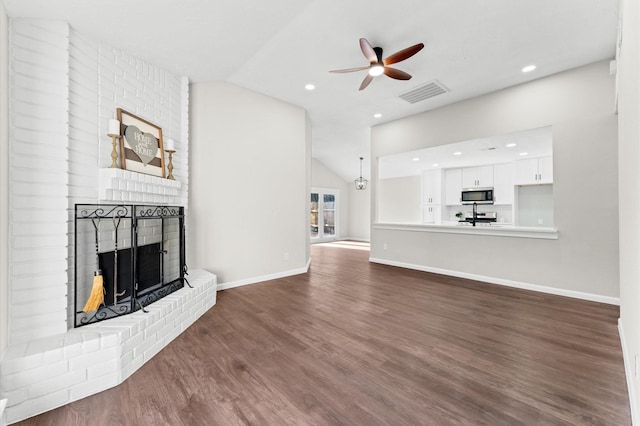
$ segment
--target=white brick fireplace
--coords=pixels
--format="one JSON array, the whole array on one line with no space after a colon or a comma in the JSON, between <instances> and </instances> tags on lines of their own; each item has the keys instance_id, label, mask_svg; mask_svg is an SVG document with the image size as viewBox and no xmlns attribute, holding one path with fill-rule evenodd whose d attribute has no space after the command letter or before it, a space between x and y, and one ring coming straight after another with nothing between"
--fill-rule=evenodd
<instances>
[{"instance_id":1,"label":"white brick fireplace","mask_svg":"<svg viewBox=\"0 0 640 426\"><path fill-rule=\"evenodd\" d=\"M103 390L121 383L211 307L216 301L216 277L205 271L189 271L188 279L193 288L185 287L149 306L149 313L139 312L73 330L74 295L73 282L73 212L75 203L102 203L188 205L188 121L189 83L187 78L174 75L116 49L86 38L61 21L12 20L10 24L9 163L9 346L0 363L0 399L7 398L6 421L12 423ZM175 181L108 167L111 163L111 140L106 136L109 119L114 118L118 106L163 128L163 137L176 140L176 152L173 158Z\"/></svg>"}]
</instances>

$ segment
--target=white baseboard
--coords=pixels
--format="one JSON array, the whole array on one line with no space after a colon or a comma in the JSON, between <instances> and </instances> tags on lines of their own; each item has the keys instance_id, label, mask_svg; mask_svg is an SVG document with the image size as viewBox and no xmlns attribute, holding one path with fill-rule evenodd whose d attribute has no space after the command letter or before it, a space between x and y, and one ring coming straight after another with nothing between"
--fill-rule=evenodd
<instances>
[{"instance_id":1,"label":"white baseboard","mask_svg":"<svg viewBox=\"0 0 640 426\"><path fill-rule=\"evenodd\" d=\"M374 258L369 258L370 262L383 264L445 275L474 280L511 287L564 296L614 305L620 305L620 299L618 298L588 293L569 290L539 285L504 279L444 269L393 261L384 259Z\"/></svg>"},{"instance_id":2,"label":"white baseboard","mask_svg":"<svg viewBox=\"0 0 640 426\"><path fill-rule=\"evenodd\" d=\"M634 380L634 368L635 368L633 360L629 359L625 335L621 319L619 317L618 322L618 328L621 344L623 356L629 398L632 421L632 425L637 425L640 418L638 411L638 407L635 392L635 387L633 386Z\"/></svg>"},{"instance_id":3,"label":"white baseboard","mask_svg":"<svg viewBox=\"0 0 640 426\"><path fill-rule=\"evenodd\" d=\"M363 238L361 237L346 237L348 238L344 238L344 240L357 242L370 243L370 239Z\"/></svg>"},{"instance_id":4,"label":"white baseboard","mask_svg":"<svg viewBox=\"0 0 640 426\"><path fill-rule=\"evenodd\" d=\"M223 283L218 283L217 290L218 291L229 289L242 286L254 284L262 282L290 276L295 275L307 273L312 259L308 258L305 268L301 268L290 270L284 271L276 273L239 280Z\"/></svg>"}]
</instances>

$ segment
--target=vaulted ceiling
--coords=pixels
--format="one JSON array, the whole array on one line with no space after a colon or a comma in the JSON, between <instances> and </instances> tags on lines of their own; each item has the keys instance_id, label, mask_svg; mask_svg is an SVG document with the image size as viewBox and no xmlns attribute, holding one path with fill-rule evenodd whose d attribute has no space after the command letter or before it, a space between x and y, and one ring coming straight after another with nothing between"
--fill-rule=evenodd
<instances>
[{"instance_id":1,"label":"vaulted ceiling","mask_svg":"<svg viewBox=\"0 0 640 426\"><path fill-rule=\"evenodd\" d=\"M619 0L547 0L525 1L503 0L394 0L268 0L4 0L8 16L65 20L80 32L197 82L224 80L305 108L311 119L313 131L313 156L346 180L357 178L360 156L368 157L370 126L428 110L600 60L614 57ZM345 74L332 74L329 70L368 65L357 42L362 36L384 49L385 56L421 41L426 47L415 56L394 66L414 76L411 80L401 81L379 76L363 91L357 90L367 71ZM434 80L440 82L448 92L414 104L409 103L397 96ZM533 72L525 74L520 70L529 63L538 66ZM317 86L312 92L304 89L308 82ZM368 178L368 160L363 173Z\"/></svg>"}]
</instances>

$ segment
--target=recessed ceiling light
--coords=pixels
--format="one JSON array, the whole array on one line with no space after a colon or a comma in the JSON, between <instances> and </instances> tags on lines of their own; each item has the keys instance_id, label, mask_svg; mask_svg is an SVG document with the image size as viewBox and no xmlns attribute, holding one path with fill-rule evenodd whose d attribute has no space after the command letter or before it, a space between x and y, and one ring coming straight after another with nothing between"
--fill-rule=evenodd
<instances>
[{"instance_id":1,"label":"recessed ceiling light","mask_svg":"<svg viewBox=\"0 0 640 426\"><path fill-rule=\"evenodd\" d=\"M374 114L374 117L377 118L381 118L382 116L382 114L381 113L378 113Z\"/></svg>"},{"instance_id":2,"label":"recessed ceiling light","mask_svg":"<svg viewBox=\"0 0 640 426\"><path fill-rule=\"evenodd\" d=\"M440 165L438 163L434 163L433 165L432 163L432 167L437 167Z\"/></svg>"},{"instance_id":3,"label":"recessed ceiling light","mask_svg":"<svg viewBox=\"0 0 640 426\"><path fill-rule=\"evenodd\" d=\"M515 143L510 143L506 145L506 147L511 148L517 146L517 144Z\"/></svg>"},{"instance_id":4,"label":"recessed ceiling light","mask_svg":"<svg viewBox=\"0 0 640 426\"><path fill-rule=\"evenodd\" d=\"M529 65L522 68L522 72L524 73L528 73L533 71L537 68L536 67L535 65Z\"/></svg>"},{"instance_id":5,"label":"recessed ceiling light","mask_svg":"<svg viewBox=\"0 0 640 426\"><path fill-rule=\"evenodd\" d=\"M412 158L412 161L417 162L415 161L420 161L420 158L416 157Z\"/></svg>"},{"instance_id":6,"label":"recessed ceiling light","mask_svg":"<svg viewBox=\"0 0 640 426\"><path fill-rule=\"evenodd\" d=\"M458 152L454 152L453 155L460 156L458 155L462 155L462 152L456 151Z\"/></svg>"},{"instance_id":7,"label":"recessed ceiling light","mask_svg":"<svg viewBox=\"0 0 640 426\"><path fill-rule=\"evenodd\" d=\"M518 155L523 156L525 156L529 154L526 152L522 152Z\"/></svg>"},{"instance_id":8,"label":"recessed ceiling light","mask_svg":"<svg viewBox=\"0 0 640 426\"><path fill-rule=\"evenodd\" d=\"M315 85L311 84L306 84L305 87L305 89L311 91L315 89Z\"/></svg>"}]
</instances>

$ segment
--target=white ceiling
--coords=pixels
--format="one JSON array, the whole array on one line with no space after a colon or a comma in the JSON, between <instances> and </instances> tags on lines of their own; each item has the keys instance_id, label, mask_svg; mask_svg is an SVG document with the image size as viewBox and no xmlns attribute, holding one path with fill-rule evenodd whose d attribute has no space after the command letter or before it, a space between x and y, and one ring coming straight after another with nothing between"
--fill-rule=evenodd
<instances>
[{"instance_id":1,"label":"white ceiling","mask_svg":"<svg viewBox=\"0 0 640 426\"><path fill-rule=\"evenodd\" d=\"M224 80L305 108L308 112L313 126L313 156L348 181L359 176L359 156L365 156L363 175L369 177L369 138L371 126L431 109L614 56L618 0L547 0L525 1L503 0L393 0L71 0L4 0L8 16L66 20L78 31L197 82ZM413 75L410 81L393 80L385 76L377 77L365 91L357 91L366 71L335 75L328 70L368 65L358 46L359 37L366 37L372 45L384 48L384 56L419 42L425 43L425 48L415 56L394 66ZM451 92L412 105L396 96L434 79L440 80ZM538 68L530 74L520 73L521 67L533 63ZM314 83L317 90L310 92L304 89L306 83ZM381 113L383 118L375 119L373 113Z\"/></svg>"}]
</instances>

